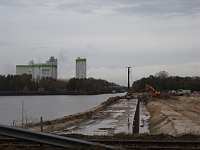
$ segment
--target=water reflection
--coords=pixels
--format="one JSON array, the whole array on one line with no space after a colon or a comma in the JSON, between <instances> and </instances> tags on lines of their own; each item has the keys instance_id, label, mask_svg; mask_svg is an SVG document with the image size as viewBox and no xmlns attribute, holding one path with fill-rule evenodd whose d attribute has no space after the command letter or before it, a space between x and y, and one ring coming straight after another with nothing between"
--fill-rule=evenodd
<instances>
[{"instance_id":1,"label":"water reflection","mask_svg":"<svg viewBox=\"0 0 200 150\"><path fill-rule=\"evenodd\" d=\"M101 95L83 96L4 96L0 97L0 123L3 124L8 124L8 125L12 124L13 120L16 120L17 123L21 122L22 110L22 102L24 102L24 119L28 121L35 121L33 122L39 121L40 116L43 116L44 120L51 119L53 119L67 115L73 114L78 112L82 112L91 108L99 104L107 99L108 97L120 95L124 95L124 93L119 93L121 94L105 94Z\"/></svg>"}]
</instances>

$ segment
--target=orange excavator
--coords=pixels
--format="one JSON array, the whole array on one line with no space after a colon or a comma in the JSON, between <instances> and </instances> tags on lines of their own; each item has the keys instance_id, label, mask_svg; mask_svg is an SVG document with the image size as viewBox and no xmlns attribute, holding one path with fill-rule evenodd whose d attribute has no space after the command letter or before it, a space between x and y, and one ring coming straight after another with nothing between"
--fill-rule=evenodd
<instances>
[{"instance_id":1,"label":"orange excavator","mask_svg":"<svg viewBox=\"0 0 200 150\"><path fill-rule=\"evenodd\" d=\"M156 97L160 96L160 91L155 90L155 88L154 88L150 85L146 84L145 86L145 90L152 96L150 97Z\"/></svg>"}]
</instances>

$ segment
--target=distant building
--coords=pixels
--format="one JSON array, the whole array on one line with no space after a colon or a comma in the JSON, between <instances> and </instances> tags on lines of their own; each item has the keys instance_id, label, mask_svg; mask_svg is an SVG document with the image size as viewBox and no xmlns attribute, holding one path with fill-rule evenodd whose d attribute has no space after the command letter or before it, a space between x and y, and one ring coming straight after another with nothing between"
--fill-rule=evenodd
<instances>
[{"instance_id":1,"label":"distant building","mask_svg":"<svg viewBox=\"0 0 200 150\"><path fill-rule=\"evenodd\" d=\"M86 60L87 59L78 57L76 60L76 78L79 79L86 79L87 78L86 73Z\"/></svg>"},{"instance_id":2,"label":"distant building","mask_svg":"<svg viewBox=\"0 0 200 150\"><path fill-rule=\"evenodd\" d=\"M35 64L32 60L28 65L16 65L16 74L19 75L25 74L32 75L32 78L36 80L38 80L44 78L50 78L57 79L57 59L53 58L55 57L50 57L49 60L46 61L46 63L39 63Z\"/></svg>"}]
</instances>

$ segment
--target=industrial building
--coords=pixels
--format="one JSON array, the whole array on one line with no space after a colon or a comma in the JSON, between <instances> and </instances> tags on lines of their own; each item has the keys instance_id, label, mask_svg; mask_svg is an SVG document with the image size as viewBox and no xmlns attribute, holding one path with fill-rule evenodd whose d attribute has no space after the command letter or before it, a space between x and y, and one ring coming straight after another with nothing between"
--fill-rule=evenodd
<instances>
[{"instance_id":1,"label":"industrial building","mask_svg":"<svg viewBox=\"0 0 200 150\"><path fill-rule=\"evenodd\" d=\"M87 78L86 67L86 58L82 58L78 57L76 60L76 78L79 79L86 79Z\"/></svg>"},{"instance_id":2,"label":"industrial building","mask_svg":"<svg viewBox=\"0 0 200 150\"><path fill-rule=\"evenodd\" d=\"M25 74L32 75L32 79L37 80L39 80L43 78L50 78L57 79L57 59L52 56L52 57L48 58L50 59L45 62L47 63L35 63L32 61L27 65L16 65L16 74L19 75Z\"/></svg>"}]
</instances>

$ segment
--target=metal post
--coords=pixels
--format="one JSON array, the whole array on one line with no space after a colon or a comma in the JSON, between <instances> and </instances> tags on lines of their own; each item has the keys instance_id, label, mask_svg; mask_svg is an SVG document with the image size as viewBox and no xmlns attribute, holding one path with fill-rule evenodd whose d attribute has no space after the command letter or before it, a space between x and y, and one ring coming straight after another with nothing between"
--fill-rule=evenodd
<instances>
[{"instance_id":1,"label":"metal post","mask_svg":"<svg viewBox=\"0 0 200 150\"><path fill-rule=\"evenodd\" d=\"M22 124L21 125L23 129L24 127L24 101L22 101L22 111L21 109L22 117Z\"/></svg>"},{"instance_id":2,"label":"metal post","mask_svg":"<svg viewBox=\"0 0 200 150\"><path fill-rule=\"evenodd\" d=\"M28 123L28 119L26 115L25 120L25 128L27 128Z\"/></svg>"},{"instance_id":3,"label":"metal post","mask_svg":"<svg viewBox=\"0 0 200 150\"><path fill-rule=\"evenodd\" d=\"M41 115L40 119L41 131L42 133L43 131L43 117Z\"/></svg>"},{"instance_id":4,"label":"metal post","mask_svg":"<svg viewBox=\"0 0 200 150\"><path fill-rule=\"evenodd\" d=\"M15 124L15 120L13 120L12 125L13 127L17 126Z\"/></svg>"},{"instance_id":5,"label":"metal post","mask_svg":"<svg viewBox=\"0 0 200 150\"><path fill-rule=\"evenodd\" d=\"M43 132L43 117L41 115L40 120L41 132ZM43 144L41 142L40 147L41 150L44 149Z\"/></svg>"},{"instance_id":6,"label":"metal post","mask_svg":"<svg viewBox=\"0 0 200 150\"><path fill-rule=\"evenodd\" d=\"M128 124L127 122L128 128L128 134L131 133L130 130L130 113L129 100L127 98L127 102L128 110L127 109L128 117Z\"/></svg>"},{"instance_id":7,"label":"metal post","mask_svg":"<svg viewBox=\"0 0 200 150\"><path fill-rule=\"evenodd\" d=\"M133 123L133 132L132 130L133 134L139 134L140 120L140 101L138 98L138 100L135 113Z\"/></svg>"}]
</instances>

